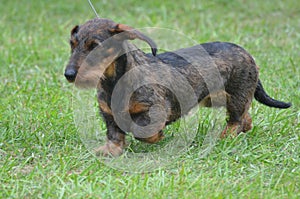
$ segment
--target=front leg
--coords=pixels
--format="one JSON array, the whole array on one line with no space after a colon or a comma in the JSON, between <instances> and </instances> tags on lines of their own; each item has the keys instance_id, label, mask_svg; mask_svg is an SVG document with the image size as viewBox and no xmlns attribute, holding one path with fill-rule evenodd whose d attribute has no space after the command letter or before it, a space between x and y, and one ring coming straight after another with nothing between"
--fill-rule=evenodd
<instances>
[{"instance_id":1,"label":"front leg","mask_svg":"<svg viewBox=\"0 0 300 199\"><path fill-rule=\"evenodd\" d=\"M115 122L109 107L107 105L104 101L100 101L99 104L101 113L106 124L107 130L107 140L105 144L105 145L98 147L100 148L95 149L96 155L108 156L111 155L115 157L121 155L125 146L125 132L120 129Z\"/></svg>"},{"instance_id":2,"label":"front leg","mask_svg":"<svg viewBox=\"0 0 300 199\"><path fill-rule=\"evenodd\" d=\"M166 116L164 111L163 113L162 107L157 105L155 105L150 108L146 108L148 109L148 111L136 113L131 115L133 122L139 126L138 129L132 129L135 139L151 144L156 143L163 139L164 135L162 130L165 126ZM139 127L143 128L146 128L141 131L140 131ZM132 112L134 111L130 110L132 114Z\"/></svg>"}]
</instances>

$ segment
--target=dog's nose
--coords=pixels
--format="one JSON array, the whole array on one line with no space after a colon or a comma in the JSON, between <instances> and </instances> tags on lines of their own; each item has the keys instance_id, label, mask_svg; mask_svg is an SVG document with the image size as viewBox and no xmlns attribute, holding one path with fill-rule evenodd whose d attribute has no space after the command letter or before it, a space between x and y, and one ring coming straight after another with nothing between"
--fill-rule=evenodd
<instances>
[{"instance_id":1,"label":"dog's nose","mask_svg":"<svg viewBox=\"0 0 300 199\"><path fill-rule=\"evenodd\" d=\"M69 82L74 82L77 74L77 73L78 72L73 69L68 69L70 70L66 70L64 74L64 75Z\"/></svg>"}]
</instances>

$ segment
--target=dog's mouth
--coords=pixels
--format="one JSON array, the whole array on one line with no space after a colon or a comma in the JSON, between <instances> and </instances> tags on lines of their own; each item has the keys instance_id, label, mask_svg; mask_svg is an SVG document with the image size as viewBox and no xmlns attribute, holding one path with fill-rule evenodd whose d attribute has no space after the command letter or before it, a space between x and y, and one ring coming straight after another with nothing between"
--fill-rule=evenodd
<instances>
[{"instance_id":1,"label":"dog's mouth","mask_svg":"<svg viewBox=\"0 0 300 199\"><path fill-rule=\"evenodd\" d=\"M74 83L76 81L72 79L72 80L67 79L68 82L70 83Z\"/></svg>"}]
</instances>

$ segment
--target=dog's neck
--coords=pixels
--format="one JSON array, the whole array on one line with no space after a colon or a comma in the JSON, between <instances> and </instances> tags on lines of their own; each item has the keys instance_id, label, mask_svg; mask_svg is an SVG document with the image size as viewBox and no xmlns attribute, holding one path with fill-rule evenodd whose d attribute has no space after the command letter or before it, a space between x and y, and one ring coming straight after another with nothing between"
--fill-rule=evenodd
<instances>
[{"instance_id":1,"label":"dog's neck","mask_svg":"<svg viewBox=\"0 0 300 199\"><path fill-rule=\"evenodd\" d=\"M122 45L122 49L120 54L116 60L107 68L104 74L104 78L101 78L101 81L99 86L107 92L111 94L115 86L121 77L127 72L131 70L136 67L144 66L148 64L149 64L149 57L147 56L151 56L153 55L148 55L133 44L129 43L131 42L124 41Z\"/></svg>"},{"instance_id":2,"label":"dog's neck","mask_svg":"<svg viewBox=\"0 0 300 199\"><path fill-rule=\"evenodd\" d=\"M122 77L125 73L136 67L145 66L150 63L149 58L150 54L147 54L138 48L133 44L130 43L126 41L124 41L122 45L122 49L118 57L107 69L106 74L104 80L111 79L110 81L113 80L117 80Z\"/></svg>"},{"instance_id":3,"label":"dog's neck","mask_svg":"<svg viewBox=\"0 0 300 199\"><path fill-rule=\"evenodd\" d=\"M126 65L122 66L126 69L126 72L134 68L135 67L145 66L145 65L149 64L149 58L147 54L133 44L130 43L126 41L123 44L123 50L124 50L123 54L126 55Z\"/></svg>"}]
</instances>

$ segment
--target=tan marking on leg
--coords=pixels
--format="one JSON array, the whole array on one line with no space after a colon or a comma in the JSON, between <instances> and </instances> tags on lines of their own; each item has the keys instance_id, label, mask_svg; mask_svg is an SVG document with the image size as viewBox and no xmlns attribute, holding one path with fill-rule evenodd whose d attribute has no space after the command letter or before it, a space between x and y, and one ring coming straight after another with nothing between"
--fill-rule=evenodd
<instances>
[{"instance_id":1,"label":"tan marking on leg","mask_svg":"<svg viewBox=\"0 0 300 199\"><path fill-rule=\"evenodd\" d=\"M109 77L114 77L116 74L115 62L114 62L110 64L106 69L104 73L104 76L108 78Z\"/></svg>"},{"instance_id":2,"label":"tan marking on leg","mask_svg":"<svg viewBox=\"0 0 300 199\"><path fill-rule=\"evenodd\" d=\"M112 112L110 108L105 101L100 100L98 101L99 105L99 106L102 112L103 111L105 113L110 114L108 115L112 115Z\"/></svg>"},{"instance_id":3,"label":"tan marking on leg","mask_svg":"<svg viewBox=\"0 0 300 199\"><path fill-rule=\"evenodd\" d=\"M253 94L248 97L248 102L245 106L245 109L243 114L242 117L240 132L237 133L243 132L246 132L250 130L252 127L252 120L250 115L248 111L250 107L252 100L254 94Z\"/></svg>"},{"instance_id":4,"label":"tan marking on leg","mask_svg":"<svg viewBox=\"0 0 300 199\"><path fill-rule=\"evenodd\" d=\"M137 139L143 142L150 143L148 144L153 144L158 142L164 138L164 135L162 131L159 132L147 138L140 138L134 137Z\"/></svg>"},{"instance_id":5,"label":"tan marking on leg","mask_svg":"<svg viewBox=\"0 0 300 199\"><path fill-rule=\"evenodd\" d=\"M149 104L140 102L132 102L131 104L130 102L129 109L129 113L131 114L135 114L147 111L149 110Z\"/></svg>"},{"instance_id":6,"label":"tan marking on leg","mask_svg":"<svg viewBox=\"0 0 300 199\"><path fill-rule=\"evenodd\" d=\"M249 113L248 112L243 116L242 127L242 132L246 132L252 129L252 120Z\"/></svg>"}]
</instances>

